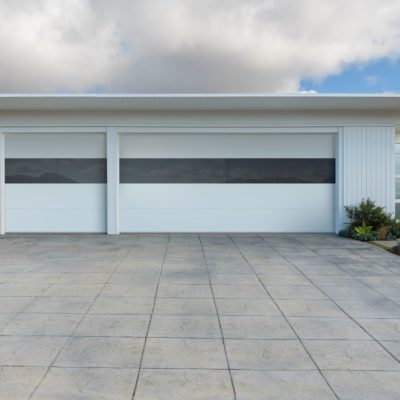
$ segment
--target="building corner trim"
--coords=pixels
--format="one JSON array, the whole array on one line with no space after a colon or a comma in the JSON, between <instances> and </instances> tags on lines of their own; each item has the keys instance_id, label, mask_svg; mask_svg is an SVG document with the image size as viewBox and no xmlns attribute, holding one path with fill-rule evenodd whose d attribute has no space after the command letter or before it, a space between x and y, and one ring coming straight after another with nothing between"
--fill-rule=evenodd
<instances>
[{"instance_id":1,"label":"building corner trim","mask_svg":"<svg viewBox=\"0 0 400 400\"><path fill-rule=\"evenodd\" d=\"M6 230L5 215L6 215L5 208L5 134L0 132L0 235L4 235Z\"/></svg>"}]
</instances>

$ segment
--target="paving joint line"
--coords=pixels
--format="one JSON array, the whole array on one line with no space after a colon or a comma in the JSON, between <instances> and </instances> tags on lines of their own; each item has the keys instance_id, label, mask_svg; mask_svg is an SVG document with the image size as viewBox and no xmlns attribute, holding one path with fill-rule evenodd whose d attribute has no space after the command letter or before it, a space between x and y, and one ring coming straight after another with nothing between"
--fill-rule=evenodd
<instances>
[{"instance_id":1,"label":"paving joint line","mask_svg":"<svg viewBox=\"0 0 400 400\"><path fill-rule=\"evenodd\" d=\"M148 336L150 329L153 316L157 298L157 294L159 289L160 282L162 274L163 268L166 258L170 241L171 239L170 234L168 234L168 238L161 263L158 280L156 287L156 290L154 295L153 304L148 324L147 329L144 340L143 346L139 363L137 370L137 374L133 391L131 398L134 399L136 394L141 372L143 368L142 365L144 357Z\"/></svg>"},{"instance_id":2,"label":"paving joint line","mask_svg":"<svg viewBox=\"0 0 400 400\"><path fill-rule=\"evenodd\" d=\"M30 400L46 377L48 373L53 366L55 362L67 344L70 343L71 339L74 338L74 333L77 329L85 317L88 313L90 309L97 299L107 283L106 281L103 286L94 298L84 314L83 313L77 324L69 336L67 336L67 340L65 342L60 348L50 365L47 368L44 374L32 391L29 396L27 400ZM116 270L122 261L127 257L135 243L139 240L140 236L134 242L130 248L115 267L109 278L110 279L112 275Z\"/></svg>"},{"instance_id":3,"label":"paving joint line","mask_svg":"<svg viewBox=\"0 0 400 400\"><path fill-rule=\"evenodd\" d=\"M244 255L237 244L229 234L228 236L236 249L246 262L253 271L260 283L263 287L265 291L274 303L280 312L282 317L284 318L286 322L290 327L299 342L315 366L323 380L324 380L327 386L331 391L337 400L340 400L339 396L336 393L322 372L319 366L314 359L300 337L295 330L290 322L287 317L282 310L279 305L271 295L266 287L259 277L258 274ZM263 238L262 240L267 243Z\"/></svg>"},{"instance_id":4,"label":"paving joint line","mask_svg":"<svg viewBox=\"0 0 400 400\"><path fill-rule=\"evenodd\" d=\"M227 353L224 334L223 333L222 326L218 309L215 296L213 287L212 286L211 279L206 258L205 254L204 249L203 243L200 235L198 235L198 239L201 247L204 263L206 267L208 275L210 289L212 293L214 304L215 309L219 327L221 334L221 340L223 345L225 357L226 359L228 370L234 397L234 399L238 399L237 398L236 390L231 370L229 359Z\"/></svg>"},{"instance_id":5,"label":"paving joint line","mask_svg":"<svg viewBox=\"0 0 400 400\"><path fill-rule=\"evenodd\" d=\"M370 333L356 320L348 313L337 303L335 299L334 299L325 292L322 288L317 285L293 263L278 251L279 254L289 262L297 269L298 269L305 278L315 287L319 290L330 300L351 320L358 326L369 336L373 339L373 341L377 343L380 347L396 361L400 364L400 360L393 354L378 340ZM314 250L310 248L308 248L314 253L319 254Z\"/></svg>"}]
</instances>

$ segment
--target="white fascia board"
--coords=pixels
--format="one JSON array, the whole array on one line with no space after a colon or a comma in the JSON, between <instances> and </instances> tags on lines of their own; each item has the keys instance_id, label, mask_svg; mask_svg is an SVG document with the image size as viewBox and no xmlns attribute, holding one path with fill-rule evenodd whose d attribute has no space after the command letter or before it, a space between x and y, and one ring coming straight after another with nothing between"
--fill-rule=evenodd
<instances>
[{"instance_id":1,"label":"white fascia board","mask_svg":"<svg viewBox=\"0 0 400 400\"><path fill-rule=\"evenodd\" d=\"M285 110L302 111L307 112L316 110L325 111L357 111L376 110L400 112L400 95L396 94L374 95L346 94L222 94L148 94L126 95L117 94L111 95L88 94L76 95L0 95L0 111L17 110L47 111L56 110L112 110L143 111L158 110L162 111L175 110L211 111L215 110L274 111Z\"/></svg>"}]
</instances>

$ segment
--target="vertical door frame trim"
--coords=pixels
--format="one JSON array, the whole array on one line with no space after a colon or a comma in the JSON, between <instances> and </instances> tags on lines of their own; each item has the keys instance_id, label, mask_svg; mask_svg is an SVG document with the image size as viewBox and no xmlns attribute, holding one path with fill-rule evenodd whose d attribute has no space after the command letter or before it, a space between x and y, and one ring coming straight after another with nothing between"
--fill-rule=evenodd
<instances>
[{"instance_id":1,"label":"vertical door frame trim","mask_svg":"<svg viewBox=\"0 0 400 400\"><path fill-rule=\"evenodd\" d=\"M6 216L5 193L5 134L0 131L0 235L5 235L6 225L5 216Z\"/></svg>"},{"instance_id":2,"label":"vertical door frame trim","mask_svg":"<svg viewBox=\"0 0 400 400\"><path fill-rule=\"evenodd\" d=\"M115 127L107 127L107 205L107 234L112 235L116 235L120 233L120 220L119 216L120 212L119 191L120 182L119 151L119 133Z\"/></svg>"}]
</instances>

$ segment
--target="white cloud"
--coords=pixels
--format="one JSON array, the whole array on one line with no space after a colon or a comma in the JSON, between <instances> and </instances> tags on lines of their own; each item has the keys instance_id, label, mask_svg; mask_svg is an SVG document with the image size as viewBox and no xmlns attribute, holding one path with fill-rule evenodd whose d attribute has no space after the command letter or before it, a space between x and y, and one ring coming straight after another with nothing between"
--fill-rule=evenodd
<instances>
[{"instance_id":1,"label":"white cloud","mask_svg":"<svg viewBox=\"0 0 400 400\"><path fill-rule=\"evenodd\" d=\"M0 92L36 92L85 91L98 88L108 92L293 92L299 90L301 78L318 79L339 71L347 64L357 62L361 63L385 57L400 57L400 0L243 0L5 0L0 0Z\"/></svg>"}]
</instances>

